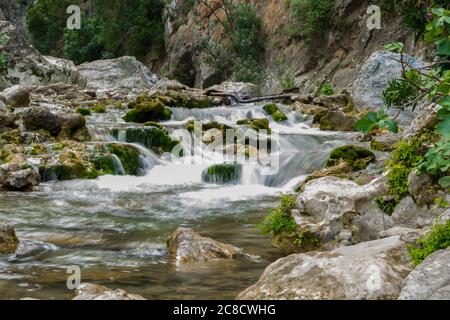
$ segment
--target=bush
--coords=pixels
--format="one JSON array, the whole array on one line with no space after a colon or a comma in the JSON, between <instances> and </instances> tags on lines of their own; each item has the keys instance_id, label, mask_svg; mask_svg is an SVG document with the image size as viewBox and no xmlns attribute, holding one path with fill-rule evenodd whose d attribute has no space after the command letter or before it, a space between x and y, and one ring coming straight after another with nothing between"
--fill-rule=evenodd
<instances>
[{"instance_id":1,"label":"bush","mask_svg":"<svg viewBox=\"0 0 450 320\"><path fill-rule=\"evenodd\" d=\"M325 82L325 83L321 85L318 89L316 94L318 95L322 95L331 96L335 94L334 90L331 83L329 82Z\"/></svg>"},{"instance_id":2,"label":"bush","mask_svg":"<svg viewBox=\"0 0 450 320\"><path fill-rule=\"evenodd\" d=\"M272 210L270 214L263 222L260 226L261 230L264 235L268 235L275 236L284 233L288 233L288 234L296 232L297 228L297 225L293 218L290 215L290 211L295 208L296 203L296 199L295 195L281 195L280 203L278 208Z\"/></svg>"},{"instance_id":3,"label":"bush","mask_svg":"<svg viewBox=\"0 0 450 320\"><path fill-rule=\"evenodd\" d=\"M324 32L328 30L330 24L329 23L335 1L333 0L291 0L291 14L294 24L292 30L292 34L296 36L300 36L304 39L306 43L311 43L313 39L319 36Z\"/></svg>"},{"instance_id":4,"label":"bush","mask_svg":"<svg viewBox=\"0 0 450 320\"><path fill-rule=\"evenodd\" d=\"M416 266L423 262L427 257L435 252L440 250L447 249L450 245L450 220L445 224L437 224L433 226L431 232L426 235L418 240L415 245L408 245L408 249L413 262Z\"/></svg>"}]
</instances>

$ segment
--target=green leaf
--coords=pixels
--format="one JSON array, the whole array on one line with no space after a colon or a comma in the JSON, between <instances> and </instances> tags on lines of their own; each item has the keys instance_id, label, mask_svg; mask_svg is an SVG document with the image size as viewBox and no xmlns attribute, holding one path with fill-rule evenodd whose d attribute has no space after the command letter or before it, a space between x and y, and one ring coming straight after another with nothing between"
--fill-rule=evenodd
<instances>
[{"instance_id":1,"label":"green leaf","mask_svg":"<svg viewBox=\"0 0 450 320\"><path fill-rule=\"evenodd\" d=\"M439 180L439 185L444 188L450 187L450 176L446 176L440 179Z\"/></svg>"},{"instance_id":2,"label":"green leaf","mask_svg":"<svg viewBox=\"0 0 450 320\"><path fill-rule=\"evenodd\" d=\"M386 120L386 123L389 130L394 133L398 133L398 131L399 131L397 122L393 120Z\"/></svg>"},{"instance_id":3,"label":"green leaf","mask_svg":"<svg viewBox=\"0 0 450 320\"><path fill-rule=\"evenodd\" d=\"M393 42L395 43L390 43L385 45L384 48L385 49L389 51L396 52L396 53L400 53L402 52L404 48L404 44L400 42Z\"/></svg>"},{"instance_id":4,"label":"green leaf","mask_svg":"<svg viewBox=\"0 0 450 320\"><path fill-rule=\"evenodd\" d=\"M354 128L358 131L364 132L365 133L369 133L373 128L374 127L374 123L373 123L366 118L364 118L357 121L357 122L354 126Z\"/></svg>"},{"instance_id":5,"label":"green leaf","mask_svg":"<svg viewBox=\"0 0 450 320\"><path fill-rule=\"evenodd\" d=\"M450 137L450 117L448 117L444 119L437 125L437 129L438 133L445 137Z\"/></svg>"},{"instance_id":6,"label":"green leaf","mask_svg":"<svg viewBox=\"0 0 450 320\"><path fill-rule=\"evenodd\" d=\"M370 112L367 114L367 118L370 122L375 123L378 121L378 117L377 113L373 112Z\"/></svg>"},{"instance_id":7,"label":"green leaf","mask_svg":"<svg viewBox=\"0 0 450 320\"><path fill-rule=\"evenodd\" d=\"M450 56L450 39L442 39L436 43L437 47L437 53L440 55L446 56Z\"/></svg>"}]
</instances>

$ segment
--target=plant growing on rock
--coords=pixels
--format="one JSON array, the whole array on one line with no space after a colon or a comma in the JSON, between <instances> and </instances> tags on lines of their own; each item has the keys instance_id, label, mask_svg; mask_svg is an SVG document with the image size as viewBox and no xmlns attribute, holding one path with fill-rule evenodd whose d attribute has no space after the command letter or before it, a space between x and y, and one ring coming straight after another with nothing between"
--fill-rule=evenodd
<instances>
[{"instance_id":1,"label":"plant growing on rock","mask_svg":"<svg viewBox=\"0 0 450 320\"><path fill-rule=\"evenodd\" d=\"M269 216L266 218L260 226L260 228L263 234L268 235L275 236L284 233L290 234L295 232L297 229L297 225L294 220L290 215L290 211L295 208L296 202L296 197L293 195L281 195L279 207L273 209Z\"/></svg>"},{"instance_id":2,"label":"plant growing on rock","mask_svg":"<svg viewBox=\"0 0 450 320\"><path fill-rule=\"evenodd\" d=\"M377 112L369 112L366 117L361 119L357 121L354 127L356 130L366 133L364 134L369 134L373 131L379 129L381 130L388 129L392 132L397 133L398 131L398 127L397 123L393 120L385 113L384 109L382 109Z\"/></svg>"}]
</instances>

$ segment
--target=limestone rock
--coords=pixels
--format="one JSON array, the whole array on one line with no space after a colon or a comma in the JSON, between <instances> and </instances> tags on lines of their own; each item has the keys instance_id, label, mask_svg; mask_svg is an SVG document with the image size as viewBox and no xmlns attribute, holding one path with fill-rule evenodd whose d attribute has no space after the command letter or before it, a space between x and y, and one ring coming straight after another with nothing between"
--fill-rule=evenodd
<instances>
[{"instance_id":1,"label":"limestone rock","mask_svg":"<svg viewBox=\"0 0 450 320\"><path fill-rule=\"evenodd\" d=\"M325 116L321 118L320 123L320 129L323 130L348 131L355 131L354 126L358 120L357 116L349 115L341 111L329 111Z\"/></svg>"},{"instance_id":2,"label":"limestone rock","mask_svg":"<svg viewBox=\"0 0 450 320\"><path fill-rule=\"evenodd\" d=\"M3 96L6 103L7 104L15 108L21 108L29 106L30 102L30 94L28 90L22 86L20 85L16 85L6 89L1 93L0 94L1 95Z\"/></svg>"},{"instance_id":3,"label":"limestone rock","mask_svg":"<svg viewBox=\"0 0 450 320\"><path fill-rule=\"evenodd\" d=\"M119 289L113 290L103 286L87 283L82 283L77 289L77 296L72 300L147 300L141 296L137 294L130 294L123 290Z\"/></svg>"},{"instance_id":4,"label":"limestone rock","mask_svg":"<svg viewBox=\"0 0 450 320\"><path fill-rule=\"evenodd\" d=\"M61 125L59 117L55 114L50 111L49 108L43 107L32 107L24 112L22 116L25 128L32 131L43 129L48 130L53 136L57 136L61 130Z\"/></svg>"},{"instance_id":5,"label":"limestone rock","mask_svg":"<svg viewBox=\"0 0 450 320\"><path fill-rule=\"evenodd\" d=\"M0 166L0 188L17 191L29 190L38 185L40 181L40 177L39 173L35 170L31 168L25 169L21 169L19 165L15 164L6 164Z\"/></svg>"},{"instance_id":6,"label":"limestone rock","mask_svg":"<svg viewBox=\"0 0 450 320\"><path fill-rule=\"evenodd\" d=\"M9 254L11 254L15 252L19 244L19 241L16 235L14 228L10 225L5 222L1 221L0 222L0 255Z\"/></svg>"},{"instance_id":7,"label":"limestone rock","mask_svg":"<svg viewBox=\"0 0 450 320\"><path fill-rule=\"evenodd\" d=\"M358 300L377 299L395 299L399 295L402 281L411 270L408 252L404 242L397 236L389 238L359 244L354 246L342 248L329 252L312 252L305 254L296 254L281 259L270 265L265 271L257 283L240 294L237 299L245 300L293 299L300 300L318 300L322 299L333 300L354 299Z\"/></svg>"},{"instance_id":8,"label":"limestone rock","mask_svg":"<svg viewBox=\"0 0 450 320\"><path fill-rule=\"evenodd\" d=\"M210 238L203 237L190 228L178 228L168 241L168 250L170 255L175 259L177 264L197 262L204 262L219 259L233 259L243 255L242 250L231 245L221 243Z\"/></svg>"},{"instance_id":9,"label":"limestone rock","mask_svg":"<svg viewBox=\"0 0 450 320\"><path fill-rule=\"evenodd\" d=\"M0 128L11 127L13 127L16 119L15 115L9 111L5 104L0 99Z\"/></svg>"},{"instance_id":10,"label":"limestone rock","mask_svg":"<svg viewBox=\"0 0 450 320\"><path fill-rule=\"evenodd\" d=\"M450 300L450 249L437 251L428 257L408 275L403 284L399 299L402 300Z\"/></svg>"},{"instance_id":11,"label":"limestone rock","mask_svg":"<svg viewBox=\"0 0 450 320\"><path fill-rule=\"evenodd\" d=\"M0 75L0 90L19 84L24 86L39 85L61 82L84 86L84 80L72 62L66 60L43 56L28 43L24 36L17 28L7 21L0 21L0 34L4 35L7 40L4 44L0 45L0 50L8 57L7 70Z\"/></svg>"},{"instance_id":12,"label":"limestone rock","mask_svg":"<svg viewBox=\"0 0 450 320\"><path fill-rule=\"evenodd\" d=\"M401 200L401 201L396 207L392 215L392 218L395 225L396 226L412 228L420 228L436 223L438 218L444 211L444 209L438 208L433 208L429 209L427 205L419 207L412 198L408 196Z\"/></svg>"},{"instance_id":13,"label":"limestone rock","mask_svg":"<svg viewBox=\"0 0 450 320\"><path fill-rule=\"evenodd\" d=\"M255 85L250 83L238 82L231 82L227 81L222 83L219 85L215 85L205 90L208 92L214 91L217 92L228 93L233 94L237 96L242 99L247 98L251 98L255 97L260 96L260 92L259 87Z\"/></svg>"}]
</instances>

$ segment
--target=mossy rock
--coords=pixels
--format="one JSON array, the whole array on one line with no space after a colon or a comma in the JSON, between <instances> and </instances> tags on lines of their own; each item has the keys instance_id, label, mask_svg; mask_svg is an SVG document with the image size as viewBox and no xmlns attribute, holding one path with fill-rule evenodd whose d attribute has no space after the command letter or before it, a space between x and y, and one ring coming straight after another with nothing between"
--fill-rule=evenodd
<instances>
[{"instance_id":1,"label":"mossy rock","mask_svg":"<svg viewBox=\"0 0 450 320\"><path fill-rule=\"evenodd\" d=\"M130 128L125 131L125 138L127 142L132 143L138 143L144 146L149 149L151 149L158 153L171 152L175 146L179 145L179 141L172 140L166 131L162 129L154 127L145 127L143 128Z\"/></svg>"},{"instance_id":2,"label":"mossy rock","mask_svg":"<svg viewBox=\"0 0 450 320\"><path fill-rule=\"evenodd\" d=\"M145 101L138 104L122 118L127 122L146 123L150 121L158 122L159 121L166 121L170 120L172 115L172 111L163 104L159 99L149 101Z\"/></svg>"},{"instance_id":3,"label":"mossy rock","mask_svg":"<svg viewBox=\"0 0 450 320\"><path fill-rule=\"evenodd\" d=\"M142 125L145 127L153 127L163 130L168 130L164 126L157 122L151 121L147 122Z\"/></svg>"},{"instance_id":4,"label":"mossy rock","mask_svg":"<svg viewBox=\"0 0 450 320\"><path fill-rule=\"evenodd\" d=\"M226 132L226 130L233 129L233 128L225 124L222 124L216 121L211 121L213 122L203 123L202 124L202 131L205 132L214 129L220 130L223 134L224 136ZM193 121L188 121L190 122L186 123L185 127L188 131L193 132L194 130L195 122Z\"/></svg>"},{"instance_id":5,"label":"mossy rock","mask_svg":"<svg viewBox=\"0 0 450 320\"><path fill-rule=\"evenodd\" d=\"M238 164L221 164L219 165L214 165L205 170L202 174L202 180L207 183L222 184L220 185L229 184L233 184L238 183L241 177L242 171L242 166Z\"/></svg>"},{"instance_id":6,"label":"mossy rock","mask_svg":"<svg viewBox=\"0 0 450 320\"><path fill-rule=\"evenodd\" d=\"M267 130L268 133L271 133L271 130L269 126L269 121L265 118L261 118L259 119L246 119L237 121L237 125L247 125L252 129L256 131L265 130Z\"/></svg>"},{"instance_id":7,"label":"mossy rock","mask_svg":"<svg viewBox=\"0 0 450 320\"><path fill-rule=\"evenodd\" d=\"M114 160L112 156L110 155L105 155L99 154L101 155L95 155L91 160L95 167L99 176L103 175L114 174L116 173L116 169L114 164Z\"/></svg>"},{"instance_id":8,"label":"mossy rock","mask_svg":"<svg viewBox=\"0 0 450 320\"><path fill-rule=\"evenodd\" d=\"M85 179L93 179L98 178L99 174L92 163L83 159L76 153L72 151L68 151L60 155L59 159L57 164L52 165L48 166L42 166L38 169L43 181L60 180Z\"/></svg>"},{"instance_id":9,"label":"mossy rock","mask_svg":"<svg viewBox=\"0 0 450 320\"><path fill-rule=\"evenodd\" d=\"M34 144L36 145L32 145L30 149L25 153L28 155L42 155L47 153L47 149L44 145L40 144Z\"/></svg>"},{"instance_id":10,"label":"mossy rock","mask_svg":"<svg viewBox=\"0 0 450 320\"><path fill-rule=\"evenodd\" d=\"M140 155L138 151L133 146L122 144L112 143L107 145L107 147L111 153L116 155L120 160L124 169L126 174L131 175L139 175L141 166L140 163Z\"/></svg>"},{"instance_id":11,"label":"mossy rock","mask_svg":"<svg viewBox=\"0 0 450 320\"><path fill-rule=\"evenodd\" d=\"M271 115L272 119L277 122L283 122L287 120L289 120L288 119L285 113L281 111L277 105L273 103L271 103L266 105L262 108L270 115Z\"/></svg>"},{"instance_id":12,"label":"mossy rock","mask_svg":"<svg viewBox=\"0 0 450 320\"><path fill-rule=\"evenodd\" d=\"M79 108L75 111L78 111L76 112L84 116L91 116L91 111L89 109L85 108Z\"/></svg>"},{"instance_id":13,"label":"mossy rock","mask_svg":"<svg viewBox=\"0 0 450 320\"><path fill-rule=\"evenodd\" d=\"M106 105L103 103L97 103L93 106L92 111L92 112L97 113L105 113L107 112Z\"/></svg>"},{"instance_id":14,"label":"mossy rock","mask_svg":"<svg viewBox=\"0 0 450 320\"><path fill-rule=\"evenodd\" d=\"M331 152L326 164L326 167L332 167L338 165L342 162L346 162L352 167L354 171L357 171L365 169L369 163L374 162L376 159L375 154L366 148L351 145L340 147L335 149Z\"/></svg>"},{"instance_id":15,"label":"mossy rock","mask_svg":"<svg viewBox=\"0 0 450 320\"><path fill-rule=\"evenodd\" d=\"M393 145L388 143L384 143L375 139L374 138L371 142L371 148L376 151L385 152L389 152L393 150Z\"/></svg>"},{"instance_id":16,"label":"mossy rock","mask_svg":"<svg viewBox=\"0 0 450 320\"><path fill-rule=\"evenodd\" d=\"M21 140L20 131L17 129L13 130L7 131L6 132L0 133L0 147L1 145L12 144L16 144L16 145L21 143Z\"/></svg>"}]
</instances>

